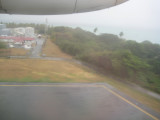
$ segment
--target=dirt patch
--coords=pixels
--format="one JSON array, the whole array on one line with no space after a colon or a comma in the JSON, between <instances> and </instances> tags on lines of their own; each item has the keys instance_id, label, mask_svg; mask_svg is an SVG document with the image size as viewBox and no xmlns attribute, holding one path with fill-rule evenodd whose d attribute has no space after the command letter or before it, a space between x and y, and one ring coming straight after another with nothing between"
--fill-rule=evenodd
<instances>
[{"instance_id":1,"label":"dirt patch","mask_svg":"<svg viewBox=\"0 0 160 120\"><path fill-rule=\"evenodd\" d=\"M48 39L45 44L42 51L42 55L44 55L48 57L57 57L70 58L71 60L72 56L69 55L62 52L57 45L56 45L49 39Z\"/></svg>"}]
</instances>

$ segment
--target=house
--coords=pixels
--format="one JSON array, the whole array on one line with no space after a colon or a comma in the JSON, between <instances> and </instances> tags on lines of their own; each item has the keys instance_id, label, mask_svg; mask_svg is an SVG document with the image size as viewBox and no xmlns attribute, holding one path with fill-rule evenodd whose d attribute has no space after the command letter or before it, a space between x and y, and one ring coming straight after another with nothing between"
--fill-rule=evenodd
<instances>
[{"instance_id":1,"label":"house","mask_svg":"<svg viewBox=\"0 0 160 120\"><path fill-rule=\"evenodd\" d=\"M28 49L32 47L30 46L34 43L36 43L36 40L34 38L28 37L21 37L7 36L0 36L0 39L1 41L9 43L9 46L11 44L16 47L16 46L20 47L20 46Z\"/></svg>"}]
</instances>

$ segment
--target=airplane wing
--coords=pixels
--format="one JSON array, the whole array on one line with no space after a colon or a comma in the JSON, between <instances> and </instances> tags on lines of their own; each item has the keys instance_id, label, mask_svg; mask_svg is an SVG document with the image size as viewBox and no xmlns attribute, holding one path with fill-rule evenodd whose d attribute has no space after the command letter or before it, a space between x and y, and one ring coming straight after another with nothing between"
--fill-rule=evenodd
<instances>
[{"instance_id":1,"label":"airplane wing","mask_svg":"<svg viewBox=\"0 0 160 120\"><path fill-rule=\"evenodd\" d=\"M67 14L78 13L94 11L111 7L122 3L128 1L126 0L0 0L0 13L15 14L22 14L39 15L50 15L63 14Z\"/></svg>"}]
</instances>

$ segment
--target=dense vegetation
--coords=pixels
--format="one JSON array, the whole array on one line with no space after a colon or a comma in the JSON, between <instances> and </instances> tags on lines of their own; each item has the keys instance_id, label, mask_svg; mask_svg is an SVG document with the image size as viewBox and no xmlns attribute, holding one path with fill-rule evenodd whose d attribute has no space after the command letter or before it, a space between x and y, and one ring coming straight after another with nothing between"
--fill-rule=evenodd
<instances>
[{"instance_id":1,"label":"dense vegetation","mask_svg":"<svg viewBox=\"0 0 160 120\"><path fill-rule=\"evenodd\" d=\"M57 27L50 29L49 29L48 33L51 35L51 39L65 52L73 56L77 59L81 60L98 67L102 69L107 73L116 76L122 80L129 81L139 84L142 86L157 92L160 93L160 45L156 44L152 44L151 42L147 41L145 41L141 43L137 43L136 41L130 40L125 40L121 38L116 35L110 34L106 34L96 35L93 33L85 31L79 28L74 29L65 27Z\"/></svg>"},{"instance_id":2,"label":"dense vegetation","mask_svg":"<svg viewBox=\"0 0 160 120\"><path fill-rule=\"evenodd\" d=\"M6 44L5 43L0 41L0 49L2 49L6 48Z\"/></svg>"}]
</instances>

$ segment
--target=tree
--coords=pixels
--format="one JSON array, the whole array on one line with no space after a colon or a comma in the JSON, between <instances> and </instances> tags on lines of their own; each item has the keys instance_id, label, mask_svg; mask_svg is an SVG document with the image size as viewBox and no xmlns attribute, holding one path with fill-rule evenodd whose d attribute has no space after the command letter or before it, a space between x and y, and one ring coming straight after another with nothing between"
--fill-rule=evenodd
<instances>
[{"instance_id":1,"label":"tree","mask_svg":"<svg viewBox=\"0 0 160 120\"><path fill-rule=\"evenodd\" d=\"M6 44L2 42L0 42L0 49L2 49L6 48Z\"/></svg>"},{"instance_id":2,"label":"tree","mask_svg":"<svg viewBox=\"0 0 160 120\"><path fill-rule=\"evenodd\" d=\"M119 35L121 37L125 34L122 32L120 32Z\"/></svg>"}]
</instances>

